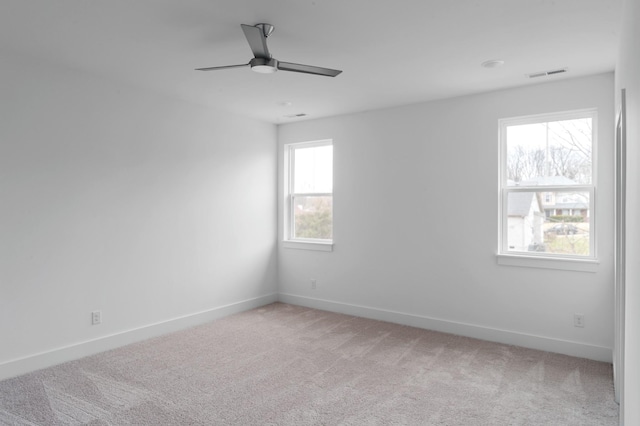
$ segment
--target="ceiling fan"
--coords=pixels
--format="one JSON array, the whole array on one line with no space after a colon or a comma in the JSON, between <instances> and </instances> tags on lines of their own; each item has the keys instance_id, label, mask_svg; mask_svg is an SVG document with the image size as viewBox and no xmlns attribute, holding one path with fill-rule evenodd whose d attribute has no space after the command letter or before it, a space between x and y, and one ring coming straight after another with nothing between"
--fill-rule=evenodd
<instances>
[{"instance_id":1,"label":"ceiling fan","mask_svg":"<svg viewBox=\"0 0 640 426\"><path fill-rule=\"evenodd\" d=\"M274 29L273 25L261 23L253 26L249 25L241 24L242 29L255 57L245 64L201 68L195 69L199 71L207 71L231 68L236 68L250 66L252 70L261 73L273 73L279 70L334 77L343 71L313 66L280 61L272 57L267 46L267 39Z\"/></svg>"}]
</instances>

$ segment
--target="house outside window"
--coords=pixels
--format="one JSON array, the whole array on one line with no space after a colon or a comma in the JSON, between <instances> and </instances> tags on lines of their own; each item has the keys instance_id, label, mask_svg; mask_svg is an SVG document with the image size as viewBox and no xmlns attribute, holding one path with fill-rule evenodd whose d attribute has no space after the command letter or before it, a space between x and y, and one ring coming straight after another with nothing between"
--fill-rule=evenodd
<instances>
[{"instance_id":1,"label":"house outside window","mask_svg":"<svg viewBox=\"0 0 640 426\"><path fill-rule=\"evenodd\" d=\"M333 145L331 140L290 144L285 146L286 182L287 189L285 223L285 242L299 243L298 248L308 248L305 244L319 245L330 245L333 241Z\"/></svg>"},{"instance_id":2,"label":"house outside window","mask_svg":"<svg viewBox=\"0 0 640 426\"><path fill-rule=\"evenodd\" d=\"M595 259L595 159L596 110L582 110L500 120L500 232L499 253L551 258Z\"/></svg>"}]
</instances>

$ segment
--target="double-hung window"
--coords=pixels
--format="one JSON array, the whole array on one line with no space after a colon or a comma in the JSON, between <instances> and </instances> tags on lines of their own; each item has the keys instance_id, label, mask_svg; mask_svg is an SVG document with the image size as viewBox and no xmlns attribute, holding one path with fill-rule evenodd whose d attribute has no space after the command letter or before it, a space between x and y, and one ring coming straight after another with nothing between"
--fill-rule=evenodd
<instances>
[{"instance_id":1,"label":"double-hung window","mask_svg":"<svg viewBox=\"0 0 640 426\"><path fill-rule=\"evenodd\" d=\"M499 120L500 134L500 254L576 260L595 260L595 227L596 223L595 200L596 195L595 158L597 114L594 109Z\"/></svg>"},{"instance_id":2,"label":"double-hung window","mask_svg":"<svg viewBox=\"0 0 640 426\"><path fill-rule=\"evenodd\" d=\"M333 146L331 140L290 144L285 146L285 151L287 163L287 191L285 225L285 241L301 243L300 248L305 248L304 243L314 244L315 247L322 246L330 247L333 240Z\"/></svg>"}]
</instances>

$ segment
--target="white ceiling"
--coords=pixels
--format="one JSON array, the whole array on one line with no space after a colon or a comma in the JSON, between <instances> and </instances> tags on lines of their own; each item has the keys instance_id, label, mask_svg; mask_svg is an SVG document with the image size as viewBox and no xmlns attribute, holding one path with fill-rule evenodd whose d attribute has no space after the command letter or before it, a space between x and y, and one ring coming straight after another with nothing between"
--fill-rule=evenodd
<instances>
[{"instance_id":1,"label":"white ceiling","mask_svg":"<svg viewBox=\"0 0 640 426\"><path fill-rule=\"evenodd\" d=\"M41 58L196 102L274 123L296 121L285 116L304 112L311 118L362 111L610 71L614 68L621 0L195 0L0 0L0 48ZM281 71L270 75L254 73L248 68L203 72L193 71L198 67L246 63L253 57L239 24L265 23L276 26L268 41L271 52L278 60L342 69L344 73L334 78ZM567 74L529 80L524 74L567 67ZM505 60L505 66L493 69L482 68L479 63L492 59Z\"/></svg>"}]
</instances>

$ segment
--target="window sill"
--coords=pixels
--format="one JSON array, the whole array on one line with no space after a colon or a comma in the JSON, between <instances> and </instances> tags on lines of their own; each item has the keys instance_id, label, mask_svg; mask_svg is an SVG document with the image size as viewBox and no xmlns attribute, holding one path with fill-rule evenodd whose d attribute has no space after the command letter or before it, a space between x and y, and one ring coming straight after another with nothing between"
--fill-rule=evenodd
<instances>
[{"instance_id":1,"label":"window sill","mask_svg":"<svg viewBox=\"0 0 640 426\"><path fill-rule=\"evenodd\" d=\"M523 267L538 268L594 273L598 271L599 261L595 259L578 259L558 258L538 256L531 256L511 254L497 254L497 261L498 265Z\"/></svg>"},{"instance_id":2,"label":"window sill","mask_svg":"<svg viewBox=\"0 0 640 426\"><path fill-rule=\"evenodd\" d=\"M333 252L333 242L326 242L304 241L296 241L286 240L282 242L284 248L290 249L311 250L316 251Z\"/></svg>"}]
</instances>

